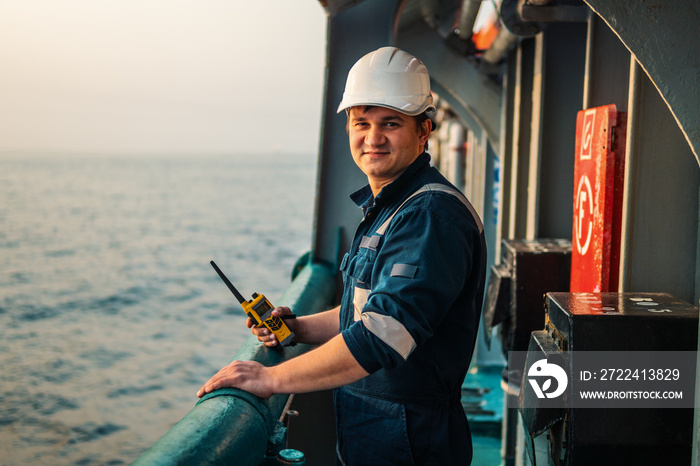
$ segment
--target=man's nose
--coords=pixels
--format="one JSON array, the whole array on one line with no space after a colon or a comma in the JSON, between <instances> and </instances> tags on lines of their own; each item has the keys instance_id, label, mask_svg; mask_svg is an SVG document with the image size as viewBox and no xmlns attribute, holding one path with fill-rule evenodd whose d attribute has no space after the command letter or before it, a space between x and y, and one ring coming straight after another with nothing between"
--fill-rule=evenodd
<instances>
[{"instance_id":1,"label":"man's nose","mask_svg":"<svg viewBox=\"0 0 700 466\"><path fill-rule=\"evenodd\" d=\"M365 139L365 143L370 146L380 146L386 142L385 136L383 130L380 126L372 126L367 133Z\"/></svg>"}]
</instances>

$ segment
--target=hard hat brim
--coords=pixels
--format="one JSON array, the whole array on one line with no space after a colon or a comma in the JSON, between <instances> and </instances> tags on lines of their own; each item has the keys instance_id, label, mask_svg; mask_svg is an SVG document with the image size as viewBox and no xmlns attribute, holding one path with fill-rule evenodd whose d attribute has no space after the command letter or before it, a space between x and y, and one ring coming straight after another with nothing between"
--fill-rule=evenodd
<instances>
[{"instance_id":1,"label":"hard hat brim","mask_svg":"<svg viewBox=\"0 0 700 466\"><path fill-rule=\"evenodd\" d=\"M430 98L430 102L426 102L420 105L406 105L403 99L404 105L402 106L394 105L390 102L378 102L375 100L361 100L345 99L345 97L338 107L337 112L338 114L344 110L348 110L353 107L372 106L387 108L411 116L416 116L425 112L434 113L436 110L432 103L432 98Z\"/></svg>"}]
</instances>

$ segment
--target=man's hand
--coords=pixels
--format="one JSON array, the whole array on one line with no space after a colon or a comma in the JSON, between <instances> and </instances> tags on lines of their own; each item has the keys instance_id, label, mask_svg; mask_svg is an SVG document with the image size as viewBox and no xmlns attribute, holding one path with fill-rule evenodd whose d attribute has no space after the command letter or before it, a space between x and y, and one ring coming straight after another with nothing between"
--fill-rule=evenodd
<instances>
[{"instance_id":1,"label":"man's hand","mask_svg":"<svg viewBox=\"0 0 700 466\"><path fill-rule=\"evenodd\" d=\"M273 394L272 387L272 381L267 372L267 368L258 362L252 361L234 361L223 368L201 387L197 394L199 398L211 392L219 389L228 387L237 388L247 391L261 398L268 398Z\"/></svg>"},{"instance_id":2,"label":"man's hand","mask_svg":"<svg viewBox=\"0 0 700 466\"><path fill-rule=\"evenodd\" d=\"M246 321L246 326L252 329L252 333L257 337L258 341L269 347L277 346L278 342L275 334L271 332L264 326L254 327L255 323L249 316ZM282 306L283 307L276 307L271 314L281 318L285 315L292 314L291 308ZM284 321L293 333L294 331L293 323L291 326L289 320Z\"/></svg>"},{"instance_id":3,"label":"man's hand","mask_svg":"<svg viewBox=\"0 0 700 466\"><path fill-rule=\"evenodd\" d=\"M255 361L235 361L222 369L200 388L197 394L200 398L213 391L227 387L239 388L264 399L276 393L304 393L339 387L349 384L369 375L355 359L345 343L343 335L337 335L326 343L319 347L275 366L267 367Z\"/></svg>"}]
</instances>

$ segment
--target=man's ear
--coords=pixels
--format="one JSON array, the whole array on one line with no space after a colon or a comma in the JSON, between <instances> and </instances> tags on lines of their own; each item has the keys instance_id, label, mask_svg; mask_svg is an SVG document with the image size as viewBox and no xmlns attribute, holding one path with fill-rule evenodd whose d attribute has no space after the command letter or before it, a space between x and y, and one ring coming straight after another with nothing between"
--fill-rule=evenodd
<instances>
[{"instance_id":1,"label":"man's ear","mask_svg":"<svg viewBox=\"0 0 700 466\"><path fill-rule=\"evenodd\" d=\"M426 119L422 121L419 130L420 137L424 139L423 143L427 142L428 139L433 129L433 121L428 118L426 118Z\"/></svg>"}]
</instances>

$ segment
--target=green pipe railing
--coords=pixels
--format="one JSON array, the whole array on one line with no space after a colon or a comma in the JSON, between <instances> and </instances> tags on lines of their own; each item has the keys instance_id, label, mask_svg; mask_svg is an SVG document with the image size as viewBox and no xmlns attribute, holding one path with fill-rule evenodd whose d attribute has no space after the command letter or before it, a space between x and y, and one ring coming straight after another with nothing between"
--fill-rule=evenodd
<instances>
[{"instance_id":1,"label":"green pipe railing","mask_svg":"<svg viewBox=\"0 0 700 466\"><path fill-rule=\"evenodd\" d=\"M284 445L286 430L279 421L290 395L274 395L267 399L262 399L238 389L221 389L207 395L198 401L194 408L132 464L139 465L194 465L225 464L258 465L271 460ZM329 266L309 263L297 275L290 286L276 304L290 307L296 315L307 315L328 309L332 303L335 290L335 277ZM235 355L233 360L254 360L266 366L275 365L310 350L311 346L299 344L280 351L261 345L252 334Z\"/></svg>"}]
</instances>

